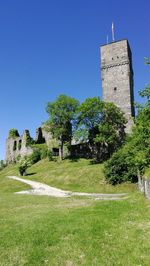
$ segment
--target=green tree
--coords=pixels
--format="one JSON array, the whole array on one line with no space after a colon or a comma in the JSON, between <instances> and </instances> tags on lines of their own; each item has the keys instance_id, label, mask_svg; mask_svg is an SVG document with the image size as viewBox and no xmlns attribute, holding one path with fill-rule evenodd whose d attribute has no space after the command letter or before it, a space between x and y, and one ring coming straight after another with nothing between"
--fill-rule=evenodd
<instances>
[{"instance_id":1,"label":"green tree","mask_svg":"<svg viewBox=\"0 0 150 266\"><path fill-rule=\"evenodd\" d=\"M139 92L140 96L145 97L146 101L144 105L138 105L138 114L135 120L135 125L133 128L132 135L128 137L127 141L123 148L122 148L112 156L112 158L106 162L105 167L105 171L106 177L109 182L113 184L120 183L126 181L134 181L138 179L138 173L143 174L146 166L147 168L150 164L150 86L146 86L144 89Z\"/></svg>"},{"instance_id":2,"label":"green tree","mask_svg":"<svg viewBox=\"0 0 150 266\"><path fill-rule=\"evenodd\" d=\"M137 181L138 177L138 173L143 174L144 172L145 167L149 166L150 164L150 106L146 106L141 112L141 109L136 119L134 129L133 127L132 135L128 137L127 141L123 147L114 154L113 155L110 160L107 161L105 165L105 170L106 178L110 183L115 184L127 181Z\"/></svg>"},{"instance_id":3,"label":"green tree","mask_svg":"<svg viewBox=\"0 0 150 266\"><path fill-rule=\"evenodd\" d=\"M144 89L139 91L139 95L144 98L145 96L147 99L147 104L149 104L150 102L150 85L147 85Z\"/></svg>"},{"instance_id":4,"label":"green tree","mask_svg":"<svg viewBox=\"0 0 150 266\"><path fill-rule=\"evenodd\" d=\"M108 158L120 147L121 147L125 140L126 135L125 132L125 125L127 121L123 114L123 112L116 106L112 103L105 103L107 102L103 103L102 117L101 122L98 126L98 131L94 139L95 144L98 146L98 150L97 157L98 160L103 160Z\"/></svg>"},{"instance_id":5,"label":"green tree","mask_svg":"<svg viewBox=\"0 0 150 266\"><path fill-rule=\"evenodd\" d=\"M94 155L98 161L102 161L107 158L116 150L121 146L124 141L125 137L125 126L126 120L121 110L112 103L106 103L101 101L99 97L87 98L80 106L79 109L78 123L80 131L86 130L86 137L89 142L90 147L92 155Z\"/></svg>"},{"instance_id":6,"label":"green tree","mask_svg":"<svg viewBox=\"0 0 150 266\"><path fill-rule=\"evenodd\" d=\"M74 124L76 120L76 112L79 105L79 102L75 99L71 97L65 95L61 95L57 97L56 101L52 102L49 102L47 105L46 110L49 115L49 119L46 123L50 126L50 130L55 138L59 141L60 145L59 146L59 154L61 161L63 158L64 143L67 142L71 145L72 134L72 130L74 126Z\"/></svg>"},{"instance_id":7,"label":"green tree","mask_svg":"<svg viewBox=\"0 0 150 266\"><path fill-rule=\"evenodd\" d=\"M150 65L150 58L148 57L143 58L145 59L145 63L146 65Z\"/></svg>"},{"instance_id":8,"label":"green tree","mask_svg":"<svg viewBox=\"0 0 150 266\"><path fill-rule=\"evenodd\" d=\"M94 97L92 98L88 98L79 106L78 111L78 131L76 132L80 132L79 137L81 141L87 141L87 140L91 143L95 142L94 141L94 138L98 129L98 125L100 124L102 117L103 103L100 99L99 97Z\"/></svg>"},{"instance_id":9,"label":"green tree","mask_svg":"<svg viewBox=\"0 0 150 266\"><path fill-rule=\"evenodd\" d=\"M146 98L147 102L145 103L144 108L148 105L150 104L150 85L147 85L145 88L139 91L139 95L143 98ZM145 58L145 63L146 65L150 65L150 58ZM141 110L141 108L138 109Z\"/></svg>"}]
</instances>

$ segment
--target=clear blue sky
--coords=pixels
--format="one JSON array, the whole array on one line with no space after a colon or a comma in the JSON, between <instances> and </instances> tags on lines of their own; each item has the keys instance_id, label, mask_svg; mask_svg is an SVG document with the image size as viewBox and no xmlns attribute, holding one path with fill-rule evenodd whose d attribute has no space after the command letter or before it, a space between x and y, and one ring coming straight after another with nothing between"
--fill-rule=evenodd
<instances>
[{"instance_id":1,"label":"clear blue sky","mask_svg":"<svg viewBox=\"0 0 150 266\"><path fill-rule=\"evenodd\" d=\"M20 134L26 129L30 129L30 133L34 137L36 128L47 119L45 108L47 102L55 100L56 96L63 93L71 96L83 101L86 97L101 96L100 65L100 61L99 46L105 43L107 34L109 35L109 39L111 42L111 25L113 20L115 24L116 40L127 38L132 49L133 59L135 90L135 100L140 101L138 94L138 90L150 82L150 68L144 65L144 57L150 56L150 31L149 22L150 0L144 0L72 0L6 0L0 2L0 112L1 116L0 129L0 159L4 159L5 153L5 142L10 128L17 128Z\"/></svg>"}]
</instances>

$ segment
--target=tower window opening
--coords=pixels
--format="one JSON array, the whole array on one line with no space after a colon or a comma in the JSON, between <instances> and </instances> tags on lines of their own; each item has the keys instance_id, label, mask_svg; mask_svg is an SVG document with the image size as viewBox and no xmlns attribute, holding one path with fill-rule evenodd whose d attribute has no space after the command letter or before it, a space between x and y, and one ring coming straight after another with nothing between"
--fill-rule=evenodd
<instances>
[{"instance_id":1,"label":"tower window opening","mask_svg":"<svg viewBox=\"0 0 150 266\"><path fill-rule=\"evenodd\" d=\"M17 148L17 141L14 141L13 147L13 151L15 151Z\"/></svg>"},{"instance_id":2,"label":"tower window opening","mask_svg":"<svg viewBox=\"0 0 150 266\"><path fill-rule=\"evenodd\" d=\"M114 91L118 90L117 89L117 87L114 87Z\"/></svg>"},{"instance_id":3,"label":"tower window opening","mask_svg":"<svg viewBox=\"0 0 150 266\"><path fill-rule=\"evenodd\" d=\"M22 140L19 140L18 145L18 150L20 150L22 145Z\"/></svg>"}]
</instances>

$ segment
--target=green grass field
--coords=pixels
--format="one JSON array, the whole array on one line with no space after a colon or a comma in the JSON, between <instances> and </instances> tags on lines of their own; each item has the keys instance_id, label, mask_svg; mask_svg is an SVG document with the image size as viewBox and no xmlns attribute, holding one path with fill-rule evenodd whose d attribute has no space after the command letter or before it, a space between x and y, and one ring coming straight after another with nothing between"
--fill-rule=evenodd
<instances>
[{"instance_id":1,"label":"green grass field","mask_svg":"<svg viewBox=\"0 0 150 266\"><path fill-rule=\"evenodd\" d=\"M21 183L7 178L8 175L18 175L17 165L8 167L0 172L0 257L0 266L19 266L62 265L66 266L83 265L91 266L104 265L135 265L139 266L150 265L150 202L141 194L137 191L136 185L131 184L127 184L114 187L106 184L102 170L104 165L91 165L88 160L80 160L76 162L71 162L67 159L61 163L53 162L49 162L45 160L33 165L28 171L29 175L24 177L33 180L40 181L53 186L74 191L97 192L129 192L129 198L125 200L111 201L103 201L80 197L64 198L54 198L45 196L17 195L13 192L29 188L27 185Z\"/></svg>"}]
</instances>

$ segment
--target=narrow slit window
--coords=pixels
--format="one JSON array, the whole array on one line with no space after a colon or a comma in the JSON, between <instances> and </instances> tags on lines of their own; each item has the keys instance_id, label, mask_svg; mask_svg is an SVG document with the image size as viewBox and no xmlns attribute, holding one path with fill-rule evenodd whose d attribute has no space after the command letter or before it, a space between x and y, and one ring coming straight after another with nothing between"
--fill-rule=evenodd
<instances>
[{"instance_id":1,"label":"narrow slit window","mask_svg":"<svg viewBox=\"0 0 150 266\"><path fill-rule=\"evenodd\" d=\"M13 151L16 151L17 147L17 141L14 141L13 147Z\"/></svg>"},{"instance_id":2,"label":"narrow slit window","mask_svg":"<svg viewBox=\"0 0 150 266\"><path fill-rule=\"evenodd\" d=\"M20 150L22 145L22 140L19 140L18 145L18 150Z\"/></svg>"}]
</instances>

